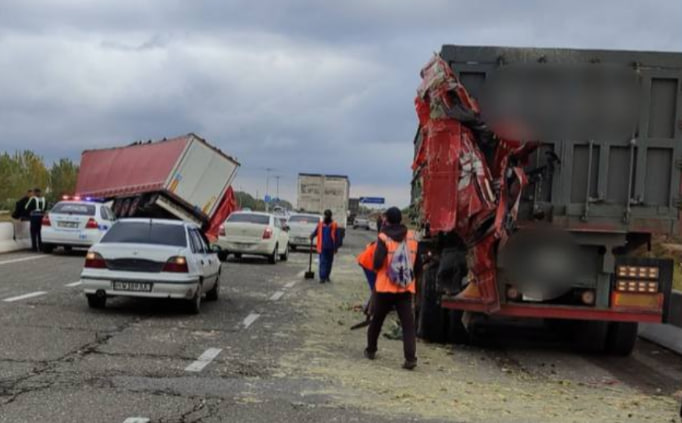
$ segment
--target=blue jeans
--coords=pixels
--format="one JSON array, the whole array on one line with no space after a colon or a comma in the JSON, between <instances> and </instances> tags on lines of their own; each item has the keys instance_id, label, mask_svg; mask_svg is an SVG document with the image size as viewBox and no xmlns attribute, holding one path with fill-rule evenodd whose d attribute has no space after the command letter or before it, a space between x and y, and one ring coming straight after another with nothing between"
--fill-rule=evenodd
<instances>
[{"instance_id":1,"label":"blue jeans","mask_svg":"<svg viewBox=\"0 0 682 423\"><path fill-rule=\"evenodd\" d=\"M319 275L321 281L325 281L329 280L332 269L333 262L334 256L334 250L323 250L319 255Z\"/></svg>"}]
</instances>

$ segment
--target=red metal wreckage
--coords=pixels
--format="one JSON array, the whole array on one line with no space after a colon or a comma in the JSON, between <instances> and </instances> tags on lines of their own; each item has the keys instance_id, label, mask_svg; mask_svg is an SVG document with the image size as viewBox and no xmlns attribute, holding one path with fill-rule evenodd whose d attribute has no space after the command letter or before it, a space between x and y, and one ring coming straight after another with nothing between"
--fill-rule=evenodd
<instances>
[{"instance_id":1,"label":"red metal wreckage","mask_svg":"<svg viewBox=\"0 0 682 423\"><path fill-rule=\"evenodd\" d=\"M489 313L499 310L499 299L496 280L496 251L503 247L516 219L522 191L529 181L523 169L530 153L537 148L537 143L526 143L500 137L481 120L479 105L470 95L447 63L436 54L421 70L422 79L415 102L422 140L416 153L413 169L420 179L422 188L420 220L428 236L455 233L467 248L468 285L456 298L460 300L482 302Z\"/></svg>"}]
</instances>

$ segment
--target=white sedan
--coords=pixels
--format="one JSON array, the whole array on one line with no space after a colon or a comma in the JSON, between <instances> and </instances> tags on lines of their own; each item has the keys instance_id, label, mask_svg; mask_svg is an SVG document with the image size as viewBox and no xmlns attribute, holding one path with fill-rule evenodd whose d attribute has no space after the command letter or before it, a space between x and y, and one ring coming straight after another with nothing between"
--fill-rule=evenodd
<instances>
[{"instance_id":1,"label":"white sedan","mask_svg":"<svg viewBox=\"0 0 682 423\"><path fill-rule=\"evenodd\" d=\"M221 264L216 254L211 250L205 237L195 224L176 220L154 219L124 219L116 222L99 243L90 248L86 256L85 264L81 274L81 282L90 307L101 308L105 306L107 297L116 296L185 299L190 311L195 314L200 311L201 299L205 294L207 300L217 300L220 287Z\"/></svg>"},{"instance_id":2,"label":"white sedan","mask_svg":"<svg viewBox=\"0 0 682 423\"><path fill-rule=\"evenodd\" d=\"M86 248L100 241L105 232L112 226L115 220L114 214L109 207L103 204L89 201L77 201L60 201L47 213L43 217L41 235L43 252L49 253L53 251L55 247L63 247L68 250L74 247L82 247Z\"/></svg>"},{"instance_id":3,"label":"white sedan","mask_svg":"<svg viewBox=\"0 0 682 423\"><path fill-rule=\"evenodd\" d=\"M311 244L310 236L322 219L322 216L314 214L308 214L300 213L291 215L288 222L291 248L294 252L298 248L310 248Z\"/></svg>"},{"instance_id":4,"label":"white sedan","mask_svg":"<svg viewBox=\"0 0 682 423\"><path fill-rule=\"evenodd\" d=\"M279 218L269 213L255 212L235 212L230 215L224 224L216 244L221 248L221 259L225 260L229 254L233 254L237 258L241 258L242 254L251 255L257 255L267 257L270 263L274 264L280 259L284 261L288 259L289 238L288 227L282 224Z\"/></svg>"}]
</instances>

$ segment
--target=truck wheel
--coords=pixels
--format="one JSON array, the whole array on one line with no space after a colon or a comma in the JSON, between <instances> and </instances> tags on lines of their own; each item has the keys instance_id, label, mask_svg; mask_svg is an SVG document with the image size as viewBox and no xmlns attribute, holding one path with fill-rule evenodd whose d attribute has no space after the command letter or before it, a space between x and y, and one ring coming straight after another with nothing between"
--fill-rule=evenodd
<instances>
[{"instance_id":1,"label":"truck wheel","mask_svg":"<svg viewBox=\"0 0 682 423\"><path fill-rule=\"evenodd\" d=\"M455 344L468 345L472 343L472 337L462 322L462 318L463 312L459 310L447 310L447 321L446 342Z\"/></svg>"},{"instance_id":2,"label":"truck wheel","mask_svg":"<svg viewBox=\"0 0 682 423\"><path fill-rule=\"evenodd\" d=\"M447 323L448 315L447 311L441 308L439 295L436 284L436 276L437 270L434 266L430 266L424 270L422 278L420 302L419 306L418 327L418 336L427 342L442 343L446 342L447 338Z\"/></svg>"},{"instance_id":3,"label":"truck wheel","mask_svg":"<svg viewBox=\"0 0 682 423\"><path fill-rule=\"evenodd\" d=\"M603 321L575 321L573 327L573 339L575 348L580 352L591 354L603 353L606 348L606 343L609 326L609 322Z\"/></svg>"},{"instance_id":4,"label":"truck wheel","mask_svg":"<svg viewBox=\"0 0 682 423\"><path fill-rule=\"evenodd\" d=\"M638 323L634 322L611 322L609 325L606 346L607 352L614 355L623 356L627 356L631 354L635 346L638 335Z\"/></svg>"}]
</instances>

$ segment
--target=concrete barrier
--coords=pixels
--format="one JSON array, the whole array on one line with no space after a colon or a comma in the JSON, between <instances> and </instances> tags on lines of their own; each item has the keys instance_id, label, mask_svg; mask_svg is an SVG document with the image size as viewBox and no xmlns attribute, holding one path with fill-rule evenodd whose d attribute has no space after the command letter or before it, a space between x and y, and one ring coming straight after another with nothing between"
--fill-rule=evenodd
<instances>
[{"instance_id":1,"label":"concrete barrier","mask_svg":"<svg viewBox=\"0 0 682 423\"><path fill-rule=\"evenodd\" d=\"M30 234L28 222L0 222L0 253L22 250L30 248Z\"/></svg>"},{"instance_id":2,"label":"concrete barrier","mask_svg":"<svg viewBox=\"0 0 682 423\"><path fill-rule=\"evenodd\" d=\"M639 336L643 338L669 349L679 354L682 354L682 292L674 290L671 298L670 313L668 318L669 324L640 324Z\"/></svg>"}]
</instances>

